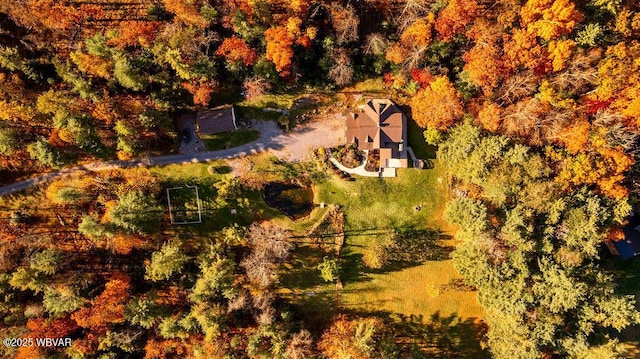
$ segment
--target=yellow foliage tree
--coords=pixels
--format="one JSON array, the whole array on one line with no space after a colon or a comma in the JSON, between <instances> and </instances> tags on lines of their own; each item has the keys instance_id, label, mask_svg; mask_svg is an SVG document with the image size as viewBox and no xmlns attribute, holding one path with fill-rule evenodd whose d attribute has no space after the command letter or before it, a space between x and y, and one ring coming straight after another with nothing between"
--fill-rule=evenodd
<instances>
[{"instance_id":1,"label":"yellow foliage tree","mask_svg":"<svg viewBox=\"0 0 640 359\"><path fill-rule=\"evenodd\" d=\"M561 37L570 34L578 23L583 20L583 16L576 8L574 3L570 0L528 0L522 8L520 12L522 27L527 29L527 31L547 41Z\"/></svg>"},{"instance_id":2,"label":"yellow foliage tree","mask_svg":"<svg viewBox=\"0 0 640 359\"><path fill-rule=\"evenodd\" d=\"M566 66L566 62L571 56L576 44L572 39L568 39L566 40L558 40L550 41L548 47L549 54L549 58L552 64L553 71L558 71L563 70Z\"/></svg>"},{"instance_id":3,"label":"yellow foliage tree","mask_svg":"<svg viewBox=\"0 0 640 359\"><path fill-rule=\"evenodd\" d=\"M113 72L113 63L111 59L105 58L95 55L90 54L86 54L80 51L77 51L70 54L71 58L81 71L88 74L107 79L110 79Z\"/></svg>"},{"instance_id":4,"label":"yellow foliage tree","mask_svg":"<svg viewBox=\"0 0 640 359\"><path fill-rule=\"evenodd\" d=\"M632 125L640 127L640 62L636 59L640 58L640 42L636 41L632 41L628 43L621 41L607 49L605 58L600 63L598 69L597 86L595 93L597 100L606 101L611 101L610 109L624 115Z\"/></svg>"},{"instance_id":5,"label":"yellow foliage tree","mask_svg":"<svg viewBox=\"0 0 640 359\"><path fill-rule=\"evenodd\" d=\"M414 46L422 47L429 46L432 40L432 31L434 19L433 13L430 13L428 17L418 19L405 29L400 36L400 41L403 45L411 47Z\"/></svg>"},{"instance_id":6,"label":"yellow foliage tree","mask_svg":"<svg viewBox=\"0 0 640 359\"><path fill-rule=\"evenodd\" d=\"M424 127L432 127L444 130L454 123L456 119L460 117L464 114L461 96L450 81L446 76L438 76L427 87L418 91L411 101L411 106L414 119L419 126Z\"/></svg>"}]
</instances>

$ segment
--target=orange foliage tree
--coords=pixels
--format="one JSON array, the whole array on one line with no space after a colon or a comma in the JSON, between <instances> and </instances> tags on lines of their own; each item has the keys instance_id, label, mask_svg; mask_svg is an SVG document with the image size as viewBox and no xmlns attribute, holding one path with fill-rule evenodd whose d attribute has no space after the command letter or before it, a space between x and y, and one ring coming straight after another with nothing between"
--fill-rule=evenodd
<instances>
[{"instance_id":1,"label":"orange foliage tree","mask_svg":"<svg viewBox=\"0 0 640 359\"><path fill-rule=\"evenodd\" d=\"M280 74L281 76L285 77L289 75L293 54L292 46L294 41L289 34L286 27L279 26L268 28L264 33L266 42L266 53L265 55L267 59L274 63L276 69Z\"/></svg>"},{"instance_id":2,"label":"orange foliage tree","mask_svg":"<svg viewBox=\"0 0 640 359\"><path fill-rule=\"evenodd\" d=\"M122 298L128 298L130 293L130 280L129 276L121 272L115 272L106 284L103 292L93 300L92 306L84 307L73 313L71 317L80 327L92 330L97 333L102 333L106 331L110 325L124 322L125 302Z\"/></svg>"},{"instance_id":3,"label":"orange foliage tree","mask_svg":"<svg viewBox=\"0 0 640 359\"><path fill-rule=\"evenodd\" d=\"M515 70L522 66L528 69L545 69L549 68L548 59L548 54L547 49L540 46L535 35L523 29L515 29L512 35L505 36L504 49L504 53L505 63L510 70Z\"/></svg>"},{"instance_id":4,"label":"orange foliage tree","mask_svg":"<svg viewBox=\"0 0 640 359\"><path fill-rule=\"evenodd\" d=\"M432 40L432 33L434 18L432 13L428 18L420 18L415 21L402 32L400 36L400 41L403 45L408 46L416 46L420 47L429 46Z\"/></svg>"},{"instance_id":5,"label":"orange foliage tree","mask_svg":"<svg viewBox=\"0 0 640 359\"><path fill-rule=\"evenodd\" d=\"M245 66L249 66L253 64L257 58L255 51L249 47L249 45L243 40L234 35L229 38L225 38L224 40L217 50L216 55L225 57L226 60L233 63L241 63Z\"/></svg>"},{"instance_id":6,"label":"orange foliage tree","mask_svg":"<svg viewBox=\"0 0 640 359\"><path fill-rule=\"evenodd\" d=\"M491 102L486 102L480 110L478 114L477 120L480 125L485 129L492 132L496 132L500 126L502 120L501 116L502 114L502 110L498 104Z\"/></svg>"},{"instance_id":7,"label":"orange foliage tree","mask_svg":"<svg viewBox=\"0 0 640 359\"><path fill-rule=\"evenodd\" d=\"M418 91L411 101L411 108L413 113L413 117L418 125L422 127L432 127L444 130L454 123L455 120L463 115L463 106L460 94L446 76L439 76L430 82L429 86Z\"/></svg>"},{"instance_id":8,"label":"orange foliage tree","mask_svg":"<svg viewBox=\"0 0 640 359\"><path fill-rule=\"evenodd\" d=\"M486 95L489 95L496 87L504 76L506 72L502 57L501 49L499 45L500 37L500 30L494 26L485 21L479 21L467 33L467 37L474 40L475 45L462 56L465 63L464 69L468 74L472 82L481 88Z\"/></svg>"},{"instance_id":9,"label":"orange foliage tree","mask_svg":"<svg viewBox=\"0 0 640 359\"><path fill-rule=\"evenodd\" d=\"M30 337L39 338L59 338L66 337L78 329L78 326L75 321L67 317L62 317L54 319L36 318L30 318L27 322L26 326L30 331Z\"/></svg>"},{"instance_id":10,"label":"orange foliage tree","mask_svg":"<svg viewBox=\"0 0 640 359\"><path fill-rule=\"evenodd\" d=\"M589 140L591 125L587 119L583 117L579 117L563 128L557 136L557 141L565 147L569 153L574 154L585 150Z\"/></svg>"},{"instance_id":11,"label":"orange foliage tree","mask_svg":"<svg viewBox=\"0 0 640 359\"><path fill-rule=\"evenodd\" d=\"M622 184L626 173L634 163L634 159L620 147L610 147L597 131L589 139L589 151L585 151L572 155L565 152L547 148L547 157L559 164L559 174L555 179L567 189L582 185L596 185L604 195L619 199L628 196L628 189Z\"/></svg>"},{"instance_id":12,"label":"orange foliage tree","mask_svg":"<svg viewBox=\"0 0 640 359\"><path fill-rule=\"evenodd\" d=\"M476 0L451 0L444 9L440 11L435 23L435 28L440 38L444 41L451 41L454 36L462 32L466 27L477 15L480 8Z\"/></svg>"},{"instance_id":13,"label":"orange foliage tree","mask_svg":"<svg viewBox=\"0 0 640 359\"><path fill-rule=\"evenodd\" d=\"M108 43L119 48L141 46L147 48L151 46L160 27L160 22L138 21L124 21L120 23L117 32L117 36L109 40Z\"/></svg>"},{"instance_id":14,"label":"orange foliage tree","mask_svg":"<svg viewBox=\"0 0 640 359\"><path fill-rule=\"evenodd\" d=\"M193 95L193 100L194 104L203 106L207 107L210 101L212 93L216 91L217 85L216 81L205 79L196 79L190 82L186 82L182 83L182 86Z\"/></svg>"},{"instance_id":15,"label":"orange foliage tree","mask_svg":"<svg viewBox=\"0 0 640 359\"><path fill-rule=\"evenodd\" d=\"M178 20L188 25L192 25L202 29L206 28L208 26L209 22L201 15L200 10L202 6L202 1L173 0L163 0L164 6L166 10L174 14Z\"/></svg>"}]
</instances>

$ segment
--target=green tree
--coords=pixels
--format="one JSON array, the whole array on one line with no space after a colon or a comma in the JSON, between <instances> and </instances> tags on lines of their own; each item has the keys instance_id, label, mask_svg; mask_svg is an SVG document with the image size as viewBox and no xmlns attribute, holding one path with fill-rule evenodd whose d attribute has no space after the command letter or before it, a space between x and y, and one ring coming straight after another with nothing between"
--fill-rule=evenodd
<instances>
[{"instance_id":1,"label":"green tree","mask_svg":"<svg viewBox=\"0 0 640 359\"><path fill-rule=\"evenodd\" d=\"M43 164L43 165L57 169L62 167L64 163L59 155L47 141L44 137L40 137L39 139L32 143L28 145L27 149L31 157L32 158L37 160Z\"/></svg>"},{"instance_id":2,"label":"green tree","mask_svg":"<svg viewBox=\"0 0 640 359\"><path fill-rule=\"evenodd\" d=\"M150 328L157 322L160 309L151 299L144 297L137 297L130 300L125 309L125 318L134 325L138 325L146 329Z\"/></svg>"},{"instance_id":3,"label":"green tree","mask_svg":"<svg viewBox=\"0 0 640 359\"><path fill-rule=\"evenodd\" d=\"M164 211L153 195L147 195L137 189L132 191L124 191L118 195L118 202L116 206L109 208L106 214L110 222L114 225L129 233L133 232L142 234L156 232Z\"/></svg>"},{"instance_id":4,"label":"green tree","mask_svg":"<svg viewBox=\"0 0 640 359\"><path fill-rule=\"evenodd\" d=\"M46 249L31 256L30 263L30 268L39 272L47 275L51 275L55 274L58 269L59 264L62 259L62 252L56 249Z\"/></svg>"},{"instance_id":5,"label":"green tree","mask_svg":"<svg viewBox=\"0 0 640 359\"><path fill-rule=\"evenodd\" d=\"M237 290L233 285L235 278L235 262L227 257L217 248L211 247L208 253L201 258L200 267L201 272L192 289L189 297L192 302L199 302L219 297L223 297L227 299L233 299L237 294Z\"/></svg>"},{"instance_id":6,"label":"green tree","mask_svg":"<svg viewBox=\"0 0 640 359\"><path fill-rule=\"evenodd\" d=\"M19 141L17 140L15 131L9 128L0 127L0 155L10 156L18 147Z\"/></svg>"},{"instance_id":7,"label":"green tree","mask_svg":"<svg viewBox=\"0 0 640 359\"><path fill-rule=\"evenodd\" d=\"M154 281L166 280L175 274L181 273L185 264L189 261L189 257L181 252L179 247L175 244L171 243L164 243L160 250L153 253L149 264L145 266L145 272L146 270L145 278Z\"/></svg>"},{"instance_id":8,"label":"green tree","mask_svg":"<svg viewBox=\"0 0 640 359\"><path fill-rule=\"evenodd\" d=\"M328 257L324 257L323 262L318 265L318 269L321 277L324 281L329 282L337 280L339 277L341 269L341 265L337 259L331 259Z\"/></svg>"},{"instance_id":9,"label":"green tree","mask_svg":"<svg viewBox=\"0 0 640 359\"><path fill-rule=\"evenodd\" d=\"M17 48L13 47L0 46L0 67L4 68L10 71L15 71L17 70L23 73L29 78L33 80L38 79L38 75L27 63L18 52Z\"/></svg>"},{"instance_id":10,"label":"green tree","mask_svg":"<svg viewBox=\"0 0 640 359\"><path fill-rule=\"evenodd\" d=\"M118 53L113 56L114 60L114 76L118 83L125 88L137 91L141 91L146 87L146 83L144 79L137 69L133 65L131 60L126 54Z\"/></svg>"},{"instance_id":11,"label":"green tree","mask_svg":"<svg viewBox=\"0 0 640 359\"><path fill-rule=\"evenodd\" d=\"M92 216L88 215L83 215L81 220L78 226L78 230L81 234L90 239L94 241L102 240L106 237L111 237L113 234L108 227L103 224L96 218Z\"/></svg>"},{"instance_id":12,"label":"green tree","mask_svg":"<svg viewBox=\"0 0 640 359\"><path fill-rule=\"evenodd\" d=\"M67 286L57 286L55 287L47 287L44 291L42 303L46 311L56 317L72 312L80 308L84 303L84 299L80 297L76 290Z\"/></svg>"}]
</instances>

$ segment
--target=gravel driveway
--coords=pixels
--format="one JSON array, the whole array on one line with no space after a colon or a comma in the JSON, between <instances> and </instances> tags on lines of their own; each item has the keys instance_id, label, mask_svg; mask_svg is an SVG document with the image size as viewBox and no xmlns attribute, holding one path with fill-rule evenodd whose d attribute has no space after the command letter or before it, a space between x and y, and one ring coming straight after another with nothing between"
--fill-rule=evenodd
<instances>
[{"instance_id":1,"label":"gravel driveway","mask_svg":"<svg viewBox=\"0 0 640 359\"><path fill-rule=\"evenodd\" d=\"M300 127L289 133L283 133L274 122L264 122L258 121L254 126L261 134L260 138L253 142L233 148L219 151L210 151L153 157L124 161L97 162L64 169L56 172L52 172L6 186L0 187L0 196L10 194L52 181L64 176L79 173L100 171L118 168L144 167L182 163L193 163L240 157L262 152L270 151L282 160L295 161L309 159L312 149L323 146L330 147L344 142L345 136L345 129L343 117L338 114L327 116L325 120L313 122Z\"/></svg>"}]
</instances>

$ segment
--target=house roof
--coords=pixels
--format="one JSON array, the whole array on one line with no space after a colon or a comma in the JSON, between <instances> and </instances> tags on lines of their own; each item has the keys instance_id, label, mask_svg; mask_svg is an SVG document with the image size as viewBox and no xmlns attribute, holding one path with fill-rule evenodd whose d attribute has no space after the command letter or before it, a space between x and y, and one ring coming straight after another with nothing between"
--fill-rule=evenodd
<instances>
[{"instance_id":1,"label":"house roof","mask_svg":"<svg viewBox=\"0 0 640 359\"><path fill-rule=\"evenodd\" d=\"M196 114L196 127L198 132L202 134L211 134L232 131L237 129L234 109L232 105L224 105L212 109L201 111Z\"/></svg>"},{"instance_id":2,"label":"house roof","mask_svg":"<svg viewBox=\"0 0 640 359\"><path fill-rule=\"evenodd\" d=\"M623 229L625 239L613 243L621 258L626 259L633 257L640 254L640 215L637 215L630 218L628 223Z\"/></svg>"},{"instance_id":3,"label":"house roof","mask_svg":"<svg viewBox=\"0 0 640 359\"><path fill-rule=\"evenodd\" d=\"M347 126L346 137L348 141L357 143L359 148L363 150L371 149L386 148L392 143L398 143L403 142L405 130L405 119L400 109L391 100L385 99L373 99L364 104L364 113L355 113L347 119Z\"/></svg>"}]
</instances>

